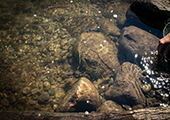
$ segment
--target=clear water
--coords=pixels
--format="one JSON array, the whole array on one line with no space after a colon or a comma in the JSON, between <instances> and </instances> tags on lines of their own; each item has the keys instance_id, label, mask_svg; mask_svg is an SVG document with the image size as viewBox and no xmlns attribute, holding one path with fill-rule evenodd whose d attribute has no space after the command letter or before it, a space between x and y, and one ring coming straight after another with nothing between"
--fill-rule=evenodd
<instances>
[{"instance_id":1,"label":"clear water","mask_svg":"<svg viewBox=\"0 0 170 120\"><path fill-rule=\"evenodd\" d=\"M102 21L112 21L120 31L125 27L127 26L134 25L143 29L161 38L162 36L162 32L148 27L139 21L136 17L131 14L127 14L128 9L132 1L124 0L119 0L108 2L97 2L91 3L90 1L70 0L57 0L59 1L49 0L42 1L34 0L21 1L13 0L1 0L0 3L0 102L1 100L0 110L41 110L53 112L54 110L49 103L42 105L37 102L38 94L31 95L31 93L24 95L22 90L26 87L30 87L31 91L36 93L38 88L40 93L44 92L43 86L44 82L49 82L51 86L50 92L52 93L53 88L58 88L59 93L63 96L81 76L74 76L71 72L77 69L79 62L72 53L73 45L77 38L84 32L88 32L92 31L105 33L101 30ZM76 27L80 27L82 25L91 24L92 21L88 21L90 17L99 19L99 22L93 21L95 28L91 29L87 27L83 28L79 31L74 31ZM107 35L116 43L120 36L120 32L117 34ZM49 8L53 6L60 6L60 8ZM78 22L86 18L87 21ZM50 99L55 98L52 94ZM57 101L56 105L60 105Z\"/></svg>"}]
</instances>

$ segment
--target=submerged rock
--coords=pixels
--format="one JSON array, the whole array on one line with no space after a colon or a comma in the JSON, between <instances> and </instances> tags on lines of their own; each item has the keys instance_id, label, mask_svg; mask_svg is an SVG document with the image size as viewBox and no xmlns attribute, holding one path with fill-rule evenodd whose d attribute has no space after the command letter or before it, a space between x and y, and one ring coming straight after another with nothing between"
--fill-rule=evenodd
<instances>
[{"instance_id":1,"label":"submerged rock","mask_svg":"<svg viewBox=\"0 0 170 120\"><path fill-rule=\"evenodd\" d=\"M120 34L120 29L116 26L115 22L109 21L108 18L102 26L102 32L107 35L111 35L116 36L116 35L119 36Z\"/></svg>"},{"instance_id":2,"label":"submerged rock","mask_svg":"<svg viewBox=\"0 0 170 120\"><path fill-rule=\"evenodd\" d=\"M10 105L8 100L5 98L1 100L1 104L4 106L6 106L6 107Z\"/></svg>"},{"instance_id":3,"label":"submerged rock","mask_svg":"<svg viewBox=\"0 0 170 120\"><path fill-rule=\"evenodd\" d=\"M49 100L50 96L49 96L48 92L45 92L43 93L39 96L38 101L41 103L45 103Z\"/></svg>"},{"instance_id":4,"label":"submerged rock","mask_svg":"<svg viewBox=\"0 0 170 120\"><path fill-rule=\"evenodd\" d=\"M156 29L162 30L165 25L164 26L164 21L167 21L170 16L170 1L168 0L134 0L134 1L131 5L130 7L133 12L138 16L141 21L151 27L158 28Z\"/></svg>"},{"instance_id":5,"label":"submerged rock","mask_svg":"<svg viewBox=\"0 0 170 120\"><path fill-rule=\"evenodd\" d=\"M141 70L138 66L128 62L124 62L118 70L116 74L116 77L114 82L113 85L110 86L108 91L105 92L105 94L107 97L120 104L123 104L128 105L132 107L134 105L140 104L144 106L145 106L146 99L143 93L142 92L141 87L142 89L142 84L139 79L139 77L138 75Z\"/></svg>"},{"instance_id":6,"label":"submerged rock","mask_svg":"<svg viewBox=\"0 0 170 120\"><path fill-rule=\"evenodd\" d=\"M123 52L126 57L127 61L129 61L136 64L139 64L141 57L145 55L145 53L151 53L149 52L157 50L157 47L159 42L159 38L137 27L133 26L128 26L130 27L125 27L122 31L121 36L119 42L120 42L119 47L119 49Z\"/></svg>"},{"instance_id":7,"label":"submerged rock","mask_svg":"<svg viewBox=\"0 0 170 120\"><path fill-rule=\"evenodd\" d=\"M114 102L114 101L109 100L105 102L97 109L97 112L101 112L110 111L123 111L122 107Z\"/></svg>"},{"instance_id":8,"label":"submerged rock","mask_svg":"<svg viewBox=\"0 0 170 120\"><path fill-rule=\"evenodd\" d=\"M110 39L105 37L103 34L99 33L92 32L90 33L85 33L81 34L80 41L78 42L78 46L76 50L81 58L82 63L86 70L92 75L94 75L94 77L98 78L102 76L104 77L107 76L113 76L114 72L118 67L120 65L117 56L117 52L118 52L117 48L114 43Z\"/></svg>"},{"instance_id":9,"label":"submerged rock","mask_svg":"<svg viewBox=\"0 0 170 120\"><path fill-rule=\"evenodd\" d=\"M39 89L37 88L35 88L31 90L31 93L34 94L39 93Z\"/></svg>"},{"instance_id":10,"label":"submerged rock","mask_svg":"<svg viewBox=\"0 0 170 120\"><path fill-rule=\"evenodd\" d=\"M94 86L87 78L83 77L75 84L75 85L67 94L63 100L63 101L60 106L59 106L57 111L64 112L80 112L89 111L89 112L93 110L97 109L100 104L100 99L99 94L95 87Z\"/></svg>"},{"instance_id":11,"label":"submerged rock","mask_svg":"<svg viewBox=\"0 0 170 120\"><path fill-rule=\"evenodd\" d=\"M29 87L25 87L22 92L24 92L22 93L26 95L29 94L31 92L31 88Z\"/></svg>"},{"instance_id":12,"label":"submerged rock","mask_svg":"<svg viewBox=\"0 0 170 120\"><path fill-rule=\"evenodd\" d=\"M43 83L43 87L44 91L48 91L50 89L51 85L48 81L47 81Z\"/></svg>"}]
</instances>

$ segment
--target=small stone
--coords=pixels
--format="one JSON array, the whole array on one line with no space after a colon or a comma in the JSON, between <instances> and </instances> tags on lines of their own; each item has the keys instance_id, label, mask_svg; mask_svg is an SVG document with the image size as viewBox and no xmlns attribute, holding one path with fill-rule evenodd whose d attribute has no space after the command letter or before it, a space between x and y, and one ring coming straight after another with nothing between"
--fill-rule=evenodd
<instances>
[{"instance_id":1,"label":"small stone","mask_svg":"<svg viewBox=\"0 0 170 120\"><path fill-rule=\"evenodd\" d=\"M41 36L37 36L36 39L36 40L40 41L41 40Z\"/></svg>"},{"instance_id":2,"label":"small stone","mask_svg":"<svg viewBox=\"0 0 170 120\"><path fill-rule=\"evenodd\" d=\"M55 92L56 90L55 94L55 98L57 101L61 98L64 97L65 93L65 91L61 88L55 88Z\"/></svg>"},{"instance_id":3,"label":"small stone","mask_svg":"<svg viewBox=\"0 0 170 120\"><path fill-rule=\"evenodd\" d=\"M16 100L15 95L10 95L9 98L9 102L12 103L16 102Z\"/></svg>"},{"instance_id":4,"label":"small stone","mask_svg":"<svg viewBox=\"0 0 170 120\"><path fill-rule=\"evenodd\" d=\"M49 95L51 96L55 94L55 89L53 89L49 91Z\"/></svg>"},{"instance_id":5,"label":"small stone","mask_svg":"<svg viewBox=\"0 0 170 120\"><path fill-rule=\"evenodd\" d=\"M22 93L26 95L30 93L30 87L25 87L22 92L24 92Z\"/></svg>"},{"instance_id":6,"label":"small stone","mask_svg":"<svg viewBox=\"0 0 170 120\"><path fill-rule=\"evenodd\" d=\"M113 17L116 18L119 16L116 14L114 14Z\"/></svg>"},{"instance_id":7,"label":"small stone","mask_svg":"<svg viewBox=\"0 0 170 120\"><path fill-rule=\"evenodd\" d=\"M30 91L32 92L30 93L35 94L39 92L39 89L35 88Z\"/></svg>"},{"instance_id":8,"label":"small stone","mask_svg":"<svg viewBox=\"0 0 170 120\"><path fill-rule=\"evenodd\" d=\"M36 103L36 101L31 99L27 102L31 105L35 105Z\"/></svg>"},{"instance_id":9,"label":"small stone","mask_svg":"<svg viewBox=\"0 0 170 120\"><path fill-rule=\"evenodd\" d=\"M85 111L85 114L88 115L90 113L87 111Z\"/></svg>"},{"instance_id":10,"label":"small stone","mask_svg":"<svg viewBox=\"0 0 170 120\"><path fill-rule=\"evenodd\" d=\"M43 87L44 91L45 91L49 90L51 86L49 82L48 83L47 81L43 83L44 89Z\"/></svg>"},{"instance_id":11,"label":"small stone","mask_svg":"<svg viewBox=\"0 0 170 120\"><path fill-rule=\"evenodd\" d=\"M43 93L39 96L38 101L41 103L45 103L49 100L50 96L49 96L48 92L45 92Z\"/></svg>"},{"instance_id":12,"label":"small stone","mask_svg":"<svg viewBox=\"0 0 170 120\"><path fill-rule=\"evenodd\" d=\"M53 110L56 110L58 106L59 105L55 104L53 106Z\"/></svg>"},{"instance_id":13,"label":"small stone","mask_svg":"<svg viewBox=\"0 0 170 120\"><path fill-rule=\"evenodd\" d=\"M5 106L9 106L9 101L5 98L1 100L1 104Z\"/></svg>"}]
</instances>

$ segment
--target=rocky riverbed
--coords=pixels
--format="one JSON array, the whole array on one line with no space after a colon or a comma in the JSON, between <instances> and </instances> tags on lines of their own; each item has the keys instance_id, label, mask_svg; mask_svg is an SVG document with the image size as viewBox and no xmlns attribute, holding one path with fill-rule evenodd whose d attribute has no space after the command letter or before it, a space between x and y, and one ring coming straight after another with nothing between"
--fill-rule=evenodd
<instances>
[{"instance_id":1,"label":"rocky riverbed","mask_svg":"<svg viewBox=\"0 0 170 120\"><path fill-rule=\"evenodd\" d=\"M86 114L95 111L101 112L110 110L115 111L121 111L158 106L169 106L169 101L170 83L168 73L161 80L161 72L158 77L154 72L152 61L158 59L151 55L157 55L156 50L161 32L157 30L148 27L136 20L134 16L129 15L128 10L131 1L123 0L125 1L106 2L101 0L100 2L92 1L81 2L77 1L61 1L57 2L52 1L40 2L33 2L29 0L25 2L16 3L12 7L9 0L0 2L2 15L1 13L0 18L4 23L0 23L0 82L0 110L20 111L29 110L38 110L50 112L83 112ZM145 29L139 28L139 26L145 26ZM135 20L138 24L135 26ZM131 22L133 18L133 23Z\"/></svg>"}]
</instances>

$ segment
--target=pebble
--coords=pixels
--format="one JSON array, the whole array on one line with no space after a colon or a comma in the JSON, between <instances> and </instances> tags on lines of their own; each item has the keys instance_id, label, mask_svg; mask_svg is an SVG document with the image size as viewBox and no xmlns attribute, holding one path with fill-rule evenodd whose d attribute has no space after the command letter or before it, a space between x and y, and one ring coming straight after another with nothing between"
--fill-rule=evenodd
<instances>
[{"instance_id":1,"label":"pebble","mask_svg":"<svg viewBox=\"0 0 170 120\"><path fill-rule=\"evenodd\" d=\"M39 96L38 101L41 103L45 103L49 100L50 96L49 96L48 92L45 92L43 93Z\"/></svg>"},{"instance_id":2,"label":"pebble","mask_svg":"<svg viewBox=\"0 0 170 120\"><path fill-rule=\"evenodd\" d=\"M117 18L118 16L119 15L115 14L114 13L113 18Z\"/></svg>"},{"instance_id":3,"label":"pebble","mask_svg":"<svg viewBox=\"0 0 170 120\"><path fill-rule=\"evenodd\" d=\"M31 91L30 87L25 87L22 92L22 93L26 95L30 93Z\"/></svg>"},{"instance_id":4,"label":"pebble","mask_svg":"<svg viewBox=\"0 0 170 120\"><path fill-rule=\"evenodd\" d=\"M50 89L51 85L48 81L47 81L43 83L43 87L44 91L46 91Z\"/></svg>"},{"instance_id":5,"label":"pebble","mask_svg":"<svg viewBox=\"0 0 170 120\"><path fill-rule=\"evenodd\" d=\"M85 111L85 114L88 115L90 113L87 111Z\"/></svg>"},{"instance_id":6,"label":"pebble","mask_svg":"<svg viewBox=\"0 0 170 120\"><path fill-rule=\"evenodd\" d=\"M35 88L30 91L32 92L30 93L35 94L39 92L39 89Z\"/></svg>"},{"instance_id":7,"label":"pebble","mask_svg":"<svg viewBox=\"0 0 170 120\"><path fill-rule=\"evenodd\" d=\"M1 100L1 104L5 106L9 106L9 101L5 98Z\"/></svg>"},{"instance_id":8,"label":"pebble","mask_svg":"<svg viewBox=\"0 0 170 120\"><path fill-rule=\"evenodd\" d=\"M55 89L53 89L49 91L49 95L51 96L55 94Z\"/></svg>"}]
</instances>

